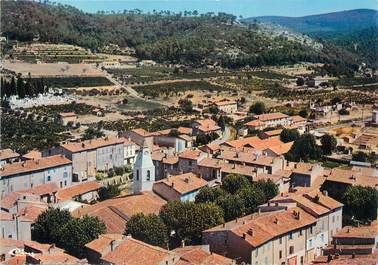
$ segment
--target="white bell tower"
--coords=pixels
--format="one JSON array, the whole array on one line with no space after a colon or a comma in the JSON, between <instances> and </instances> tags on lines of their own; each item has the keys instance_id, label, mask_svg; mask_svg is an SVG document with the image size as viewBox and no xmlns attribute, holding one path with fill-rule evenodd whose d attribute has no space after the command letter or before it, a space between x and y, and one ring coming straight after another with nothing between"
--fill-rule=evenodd
<instances>
[{"instance_id":1,"label":"white bell tower","mask_svg":"<svg viewBox=\"0 0 378 265\"><path fill-rule=\"evenodd\" d=\"M144 143L143 148L139 151L134 165L133 172L133 189L134 195L145 191L152 191L153 185L155 181L155 167L152 160L150 151L145 142Z\"/></svg>"}]
</instances>

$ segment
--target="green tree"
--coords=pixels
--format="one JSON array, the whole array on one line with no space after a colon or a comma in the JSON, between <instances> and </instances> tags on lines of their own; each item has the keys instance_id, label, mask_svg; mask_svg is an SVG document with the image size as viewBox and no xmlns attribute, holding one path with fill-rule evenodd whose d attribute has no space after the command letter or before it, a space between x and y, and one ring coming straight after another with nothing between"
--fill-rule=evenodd
<instances>
[{"instance_id":1,"label":"green tree","mask_svg":"<svg viewBox=\"0 0 378 265\"><path fill-rule=\"evenodd\" d=\"M20 75L17 79L17 93L20 99L21 98L25 98L25 96L26 94L23 80Z\"/></svg>"},{"instance_id":2,"label":"green tree","mask_svg":"<svg viewBox=\"0 0 378 265\"><path fill-rule=\"evenodd\" d=\"M368 155L365 153L361 151L357 151L359 152L353 154L352 157L352 159L353 161L366 162L368 161Z\"/></svg>"},{"instance_id":3,"label":"green tree","mask_svg":"<svg viewBox=\"0 0 378 265\"><path fill-rule=\"evenodd\" d=\"M370 221L378 219L377 218L378 200L378 191L374 188L370 187L354 186L349 186L343 196L341 201L344 205L345 215L351 218L353 215L355 219L361 221Z\"/></svg>"},{"instance_id":4,"label":"green tree","mask_svg":"<svg viewBox=\"0 0 378 265\"><path fill-rule=\"evenodd\" d=\"M103 137L105 134L100 130L102 129L96 128L91 126L86 129L83 136L83 140L88 140Z\"/></svg>"},{"instance_id":5,"label":"green tree","mask_svg":"<svg viewBox=\"0 0 378 265\"><path fill-rule=\"evenodd\" d=\"M219 112L219 110L217 106L210 106L209 108L209 112L212 114L218 114Z\"/></svg>"},{"instance_id":6,"label":"green tree","mask_svg":"<svg viewBox=\"0 0 378 265\"><path fill-rule=\"evenodd\" d=\"M249 188L245 188L238 192L237 194L243 201L243 206L245 213L246 214L250 214L256 211L258 205L265 203L266 199L266 197L262 189L261 189L257 187L253 186Z\"/></svg>"},{"instance_id":7,"label":"green tree","mask_svg":"<svg viewBox=\"0 0 378 265\"><path fill-rule=\"evenodd\" d=\"M305 83L303 78L302 77L298 77L296 81L297 86L303 86Z\"/></svg>"},{"instance_id":8,"label":"green tree","mask_svg":"<svg viewBox=\"0 0 378 265\"><path fill-rule=\"evenodd\" d=\"M266 112L266 108L264 103L260 101L257 102L250 106L249 112L254 113L258 115L262 114Z\"/></svg>"},{"instance_id":9,"label":"green tree","mask_svg":"<svg viewBox=\"0 0 378 265\"><path fill-rule=\"evenodd\" d=\"M168 231L167 227L163 222L159 216L152 214L144 215L143 213L139 213L132 216L126 225L125 233L126 235L131 234L133 238L137 239L149 244L158 246L165 247L168 240Z\"/></svg>"},{"instance_id":10,"label":"green tree","mask_svg":"<svg viewBox=\"0 0 378 265\"><path fill-rule=\"evenodd\" d=\"M241 196L238 194L228 194L224 196L223 196L218 199L216 203L222 208L224 216L225 221L230 221L238 217L240 217L246 214L245 204L245 200L246 198ZM249 187L245 188L243 189L249 189L247 188Z\"/></svg>"},{"instance_id":11,"label":"green tree","mask_svg":"<svg viewBox=\"0 0 378 265\"><path fill-rule=\"evenodd\" d=\"M301 135L299 139L296 140L290 150L285 156L289 161L294 161L298 162L301 160L305 162L307 162L310 160L314 160L319 159L321 155L321 151L319 147L318 145L317 147L316 141L313 135L309 134L305 134Z\"/></svg>"},{"instance_id":12,"label":"green tree","mask_svg":"<svg viewBox=\"0 0 378 265\"><path fill-rule=\"evenodd\" d=\"M170 232L174 231L176 242L180 242L183 240L187 241L192 244L201 243L202 231L220 224L223 222L223 213L221 208L215 204L209 203L200 203L196 204L192 202L171 201L162 207L159 215L168 228Z\"/></svg>"},{"instance_id":13,"label":"green tree","mask_svg":"<svg viewBox=\"0 0 378 265\"><path fill-rule=\"evenodd\" d=\"M333 151L335 151L336 150L337 142L336 138L334 136L327 134L326 134L321 137L321 148L323 152L324 155L331 155Z\"/></svg>"},{"instance_id":14,"label":"green tree","mask_svg":"<svg viewBox=\"0 0 378 265\"><path fill-rule=\"evenodd\" d=\"M191 100L185 99L180 99L178 103L181 108L182 108L184 112L189 113L193 111L193 104Z\"/></svg>"},{"instance_id":15,"label":"green tree","mask_svg":"<svg viewBox=\"0 0 378 265\"><path fill-rule=\"evenodd\" d=\"M72 220L72 218L69 212L65 210L56 209L54 208L50 208L41 214L40 214L37 219L33 226L31 231L32 239L41 243L52 243L57 242L57 232L63 225Z\"/></svg>"},{"instance_id":16,"label":"green tree","mask_svg":"<svg viewBox=\"0 0 378 265\"><path fill-rule=\"evenodd\" d=\"M303 109L299 111L298 115L304 118L307 118L308 116L308 111L305 109Z\"/></svg>"},{"instance_id":17,"label":"green tree","mask_svg":"<svg viewBox=\"0 0 378 265\"><path fill-rule=\"evenodd\" d=\"M178 137L180 134L178 130L176 129L171 129L170 133L169 131L169 136L174 137Z\"/></svg>"},{"instance_id":18,"label":"green tree","mask_svg":"<svg viewBox=\"0 0 378 265\"><path fill-rule=\"evenodd\" d=\"M297 129L288 129L286 128L282 130L280 134L280 140L285 143L297 140L300 136L300 135Z\"/></svg>"},{"instance_id":19,"label":"green tree","mask_svg":"<svg viewBox=\"0 0 378 265\"><path fill-rule=\"evenodd\" d=\"M105 233L106 229L105 224L101 220L96 217L85 216L79 219L72 219L66 223L56 231L57 235L57 245L65 250L72 255L81 258L85 257L85 252L84 245L96 239L101 234Z\"/></svg>"},{"instance_id":20,"label":"green tree","mask_svg":"<svg viewBox=\"0 0 378 265\"><path fill-rule=\"evenodd\" d=\"M279 191L278 187L277 186L272 180L268 179L269 180L260 180L256 182L253 182L253 187L258 190L261 190L264 195L265 199L265 201L267 201L273 198L278 195ZM260 204L262 204L261 202Z\"/></svg>"},{"instance_id":21,"label":"green tree","mask_svg":"<svg viewBox=\"0 0 378 265\"><path fill-rule=\"evenodd\" d=\"M99 200L101 201L116 197L120 195L120 192L119 185L109 185L106 187L102 187L99 191Z\"/></svg>"},{"instance_id":22,"label":"green tree","mask_svg":"<svg viewBox=\"0 0 378 265\"><path fill-rule=\"evenodd\" d=\"M212 188L207 186L203 188L197 193L195 200L197 204L198 203L215 202L219 199L219 198L226 195L227 194L223 189L218 186L219 187Z\"/></svg>"},{"instance_id":23,"label":"green tree","mask_svg":"<svg viewBox=\"0 0 378 265\"><path fill-rule=\"evenodd\" d=\"M243 189L246 188L250 187L250 183L248 179L245 177L241 175L232 174L228 174L222 181L222 189L223 189L229 193L234 194Z\"/></svg>"}]
</instances>

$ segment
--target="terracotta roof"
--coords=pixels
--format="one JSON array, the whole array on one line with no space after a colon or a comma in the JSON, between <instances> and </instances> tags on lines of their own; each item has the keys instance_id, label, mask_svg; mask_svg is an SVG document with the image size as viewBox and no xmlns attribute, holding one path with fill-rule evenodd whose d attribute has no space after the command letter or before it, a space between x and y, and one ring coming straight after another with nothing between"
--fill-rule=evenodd
<instances>
[{"instance_id":1,"label":"terracotta roof","mask_svg":"<svg viewBox=\"0 0 378 265\"><path fill-rule=\"evenodd\" d=\"M15 256L5 260L5 261L2 262L3 265L19 265L26 264L26 255L18 255L20 256Z\"/></svg>"},{"instance_id":2,"label":"terracotta roof","mask_svg":"<svg viewBox=\"0 0 378 265\"><path fill-rule=\"evenodd\" d=\"M70 264L75 265L79 264L80 260L75 257L65 253L46 253L42 254L37 254L33 255L32 259L37 260L38 263L39 261L39 264L62 264L66 265Z\"/></svg>"},{"instance_id":3,"label":"terracotta roof","mask_svg":"<svg viewBox=\"0 0 378 265\"><path fill-rule=\"evenodd\" d=\"M182 195L195 191L207 185L207 181L199 177L195 174L190 172L191 173L180 174L182 175L170 176L168 177L159 181L155 182L154 185L165 185L173 189L177 192Z\"/></svg>"},{"instance_id":4,"label":"terracotta roof","mask_svg":"<svg viewBox=\"0 0 378 265\"><path fill-rule=\"evenodd\" d=\"M0 214L0 220L3 221L9 221L13 220L13 218L12 214L9 214L11 213L1 211Z\"/></svg>"},{"instance_id":5,"label":"terracotta roof","mask_svg":"<svg viewBox=\"0 0 378 265\"><path fill-rule=\"evenodd\" d=\"M99 238L96 239L90 242L85 245L86 248L90 249L102 254L103 256L105 248L108 248L113 240L121 240L125 238L125 236L121 234L102 234L104 235L100 235Z\"/></svg>"},{"instance_id":6,"label":"terracotta roof","mask_svg":"<svg viewBox=\"0 0 378 265\"><path fill-rule=\"evenodd\" d=\"M265 113L267 114L255 115L254 117L262 121L267 121L281 119L288 118L289 116L285 114L281 113Z\"/></svg>"},{"instance_id":7,"label":"terracotta roof","mask_svg":"<svg viewBox=\"0 0 378 265\"><path fill-rule=\"evenodd\" d=\"M178 133L189 135L193 134L192 133L192 128L184 127L180 127L176 129L180 132Z\"/></svg>"},{"instance_id":8,"label":"terracotta roof","mask_svg":"<svg viewBox=\"0 0 378 265\"><path fill-rule=\"evenodd\" d=\"M2 149L4 150L0 150L0 160L4 160L18 157L21 155L17 153L10 149Z\"/></svg>"},{"instance_id":9,"label":"terracotta roof","mask_svg":"<svg viewBox=\"0 0 378 265\"><path fill-rule=\"evenodd\" d=\"M258 120L253 120L246 123L243 125L248 126L256 127L259 126L264 126L265 124L264 122L257 119Z\"/></svg>"},{"instance_id":10,"label":"terracotta roof","mask_svg":"<svg viewBox=\"0 0 378 265\"><path fill-rule=\"evenodd\" d=\"M352 143L355 145L361 145L374 146L378 146L378 135L374 134L363 134L356 138L356 140Z\"/></svg>"},{"instance_id":11,"label":"terracotta roof","mask_svg":"<svg viewBox=\"0 0 378 265\"><path fill-rule=\"evenodd\" d=\"M215 143L212 143L208 144L204 146L200 147L201 150L205 152L206 152L207 149L211 150L213 152L219 150L220 150L220 145Z\"/></svg>"},{"instance_id":12,"label":"terracotta roof","mask_svg":"<svg viewBox=\"0 0 378 265\"><path fill-rule=\"evenodd\" d=\"M311 173L313 169L317 164L308 163L300 162L295 164L293 169L291 170L295 173L300 174L304 174L306 175L311 174Z\"/></svg>"},{"instance_id":13,"label":"terracotta roof","mask_svg":"<svg viewBox=\"0 0 378 265\"><path fill-rule=\"evenodd\" d=\"M55 182L50 182L50 183L39 185L33 187L29 189L21 191L19 192L33 194L40 196L47 195L51 195L59 190L59 188Z\"/></svg>"},{"instance_id":14,"label":"terracotta roof","mask_svg":"<svg viewBox=\"0 0 378 265\"><path fill-rule=\"evenodd\" d=\"M9 193L1 199L0 204L1 208L8 209L12 208L16 203L17 199L19 198L21 194L17 192L13 192Z\"/></svg>"},{"instance_id":15,"label":"terracotta roof","mask_svg":"<svg viewBox=\"0 0 378 265\"><path fill-rule=\"evenodd\" d=\"M326 256L321 256L316 258L312 263L313 264L317 264L338 265L376 265L376 261L378 260L378 251L376 251L372 254L366 255L355 255L354 259L351 255L340 255L336 257L332 256L332 260L328 262L328 257Z\"/></svg>"},{"instance_id":16,"label":"terracotta roof","mask_svg":"<svg viewBox=\"0 0 378 265\"><path fill-rule=\"evenodd\" d=\"M139 129L133 129L132 132L133 132L140 135L141 136L146 137L151 136L153 135L149 132L141 128L137 128Z\"/></svg>"},{"instance_id":17,"label":"terracotta roof","mask_svg":"<svg viewBox=\"0 0 378 265\"><path fill-rule=\"evenodd\" d=\"M72 214L75 217L80 217L85 215L96 216L103 220L107 228L107 233L118 233L123 234L127 220L133 215L139 213L143 213L147 214L152 213L158 214L161 208L166 202L166 201L151 192L144 192L146 193L135 195L128 195L107 200L75 210Z\"/></svg>"},{"instance_id":18,"label":"terracotta roof","mask_svg":"<svg viewBox=\"0 0 378 265\"><path fill-rule=\"evenodd\" d=\"M72 164L72 162L68 159L63 156L59 155L55 155L57 156L44 157L38 160L29 160L22 162L20 162L9 164L4 165L0 172L2 177L9 176L17 174L25 173L33 171L51 168L65 165Z\"/></svg>"},{"instance_id":19,"label":"terracotta roof","mask_svg":"<svg viewBox=\"0 0 378 265\"><path fill-rule=\"evenodd\" d=\"M7 239L0 239L0 248L2 247L6 247L23 248L24 246L24 242L23 240Z\"/></svg>"},{"instance_id":20,"label":"terracotta roof","mask_svg":"<svg viewBox=\"0 0 378 265\"><path fill-rule=\"evenodd\" d=\"M290 179L290 177L292 173L290 170L279 170L273 174L263 173L258 174L254 180L254 181L265 180L271 180L276 183L277 182L282 179Z\"/></svg>"},{"instance_id":21,"label":"terracotta roof","mask_svg":"<svg viewBox=\"0 0 378 265\"><path fill-rule=\"evenodd\" d=\"M336 168L334 168L326 178L326 181L330 181L342 183L352 185L359 185L367 187L372 187L377 189L378 187L378 179L377 177L365 176L361 175L361 173L356 171L344 169Z\"/></svg>"},{"instance_id":22,"label":"terracotta roof","mask_svg":"<svg viewBox=\"0 0 378 265\"><path fill-rule=\"evenodd\" d=\"M252 136L254 137L249 137L241 139L226 142L225 144L231 146L235 148L240 148L246 146L252 147L259 150L264 150L271 147L284 144L278 137L273 137L266 139L261 139L256 136Z\"/></svg>"},{"instance_id":23,"label":"terracotta roof","mask_svg":"<svg viewBox=\"0 0 378 265\"><path fill-rule=\"evenodd\" d=\"M188 247L183 247L174 249L173 251L179 255L180 255L180 261L174 265L184 265L188 264L195 265L229 265L234 264L233 260L225 257L205 250L200 246L186 246Z\"/></svg>"},{"instance_id":24,"label":"terracotta roof","mask_svg":"<svg viewBox=\"0 0 378 265\"><path fill-rule=\"evenodd\" d=\"M62 117L73 117L78 116L73 112L62 112L64 113L59 113L59 116Z\"/></svg>"},{"instance_id":25,"label":"terracotta roof","mask_svg":"<svg viewBox=\"0 0 378 265\"><path fill-rule=\"evenodd\" d=\"M128 238L118 245L115 250L108 253L101 259L106 262L117 265L125 265L123 264L132 265L150 265L163 264L164 261L169 260L173 260L174 256L178 261L178 256L173 252L154 246L150 245L138 240L130 238Z\"/></svg>"},{"instance_id":26,"label":"terracotta roof","mask_svg":"<svg viewBox=\"0 0 378 265\"><path fill-rule=\"evenodd\" d=\"M178 156L174 155L176 156L168 156L163 158L162 162L165 164L169 164L174 165L172 164L177 164L179 160Z\"/></svg>"},{"instance_id":27,"label":"terracotta roof","mask_svg":"<svg viewBox=\"0 0 378 265\"><path fill-rule=\"evenodd\" d=\"M256 215L256 214L247 216L239 220L235 220L227 223L224 227L221 225L204 231L206 232L223 231L227 230L230 231L253 247L257 247L265 243L278 236L283 235L288 233L310 225L316 223L316 218L301 209L302 208L295 207L282 212L273 212L268 214ZM245 239L243 239L243 235L245 235Z\"/></svg>"},{"instance_id":28,"label":"terracotta roof","mask_svg":"<svg viewBox=\"0 0 378 265\"><path fill-rule=\"evenodd\" d=\"M124 142L124 145L127 146L131 145L135 145L137 144L132 141L124 137L120 137L120 140L121 138Z\"/></svg>"},{"instance_id":29,"label":"terracotta roof","mask_svg":"<svg viewBox=\"0 0 378 265\"><path fill-rule=\"evenodd\" d=\"M285 154L290 151L291 147L293 146L294 142L290 142L279 145L275 145L270 147L264 150L270 150L277 155L281 155Z\"/></svg>"},{"instance_id":30,"label":"terracotta roof","mask_svg":"<svg viewBox=\"0 0 378 265\"><path fill-rule=\"evenodd\" d=\"M267 135L269 137L276 136L280 135L283 129L275 129L277 130L272 130L263 132L263 134Z\"/></svg>"},{"instance_id":31,"label":"terracotta roof","mask_svg":"<svg viewBox=\"0 0 378 265\"><path fill-rule=\"evenodd\" d=\"M35 251L37 252L44 253L48 252L50 248L54 248L54 253L55 251L60 252L64 252L64 250L55 246L52 244L46 244L40 243L36 241L29 240L25 240L24 242L24 246L27 247L31 248Z\"/></svg>"},{"instance_id":32,"label":"terracotta roof","mask_svg":"<svg viewBox=\"0 0 378 265\"><path fill-rule=\"evenodd\" d=\"M262 166L269 166L273 163L274 157L267 156L263 155L258 156L254 154L249 152L235 151L223 151L218 157L219 159L236 162L242 163L246 163L251 165Z\"/></svg>"},{"instance_id":33,"label":"terracotta roof","mask_svg":"<svg viewBox=\"0 0 378 265\"><path fill-rule=\"evenodd\" d=\"M221 171L228 174L238 174L246 176L253 177L255 176L256 168L251 166L247 166L238 164L224 163L222 166Z\"/></svg>"},{"instance_id":34,"label":"terracotta roof","mask_svg":"<svg viewBox=\"0 0 378 265\"><path fill-rule=\"evenodd\" d=\"M357 227L347 226L344 227L340 230L334 235L333 236L334 240L336 238L366 238L373 239L378 236L378 222L374 221L369 225L365 225Z\"/></svg>"},{"instance_id":35,"label":"terracotta roof","mask_svg":"<svg viewBox=\"0 0 378 265\"><path fill-rule=\"evenodd\" d=\"M182 134L177 137L188 142L194 141L192 140L194 139L190 136L185 134Z\"/></svg>"},{"instance_id":36,"label":"terracotta roof","mask_svg":"<svg viewBox=\"0 0 378 265\"><path fill-rule=\"evenodd\" d=\"M61 201L65 200L69 200L77 196L85 194L89 192L99 190L99 189L104 186L96 181L87 181L89 182L84 182L62 189L60 189L56 195L57 199Z\"/></svg>"},{"instance_id":37,"label":"terracotta roof","mask_svg":"<svg viewBox=\"0 0 378 265\"><path fill-rule=\"evenodd\" d=\"M88 150L95 149L102 147L113 145L122 144L124 144L124 139L112 137L102 137L104 138L99 138L90 140L82 141L84 142L71 143L63 144L62 147L67 150L73 153L80 152Z\"/></svg>"},{"instance_id":38,"label":"terracotta roof","mask_svg":"<svg viewBox=\"0 0 378 265\"><path fill-rule=\"evenodd\" d=\"M202 152L199 150L190 150L188 149L179 154L179 158L194 160L196 160L200 157Z\"/></svg>"},{"instance_id":39,"label":"terracotta roof","mask_svg":"<svg viewBox=\"0 0 378 265\"><path fill-rule=\"evenodd\" d=\"M206 132L216 131L221 129L214 120L210 119L206 119L202 120L198 120L196 122L200 125L197 127L199 131Z\"/></svg>"},{"instance_id":40,"label":"terracotta roof","mask_svg":"<svg viewBox=\"0 0 378 265\"><path fill-rule=\"evenodd\" d=\"M305 122L306 120L306 119L298 115L293 115L295 116L291 116L293 124L294 123Z\"/></svg>"},{"instance_id":41,"label":"terracotta roof","mask_svg":"<svg viewBox=\"0 0 378 265\"><path fill-rule=\"evenodd\" d=\"M198 163L198 166L203 167L213 168L217 168L220 169L224 163L224 161L219 159L211 158L207 157L203 159Z\"/></svg>"},{"instance_id":42,"label":"terracotta roof","mask_svg":"<svg viewBox=\"0 0 378 265\"><path fill-rule=\"evenodd\" d=\"M23 158L30 159L38 159L42 158L42 153L38 151L34 150L32 151L31 151L22 156Z\"/></svg>"},{"instance_id":43,"label":"terracotta roof","mask_svg":"<svg viewBox=\"0 0 378 265\"><path fill-rule=\"evenodd\" d=\"M29 206L22 209L17 213L20 215L20 219L25 221L29 221L33 223L37 220L38 216L44 212L48 207L47 203L46 205L41 205L41 207Z\"/></svg>"}]
</instances>

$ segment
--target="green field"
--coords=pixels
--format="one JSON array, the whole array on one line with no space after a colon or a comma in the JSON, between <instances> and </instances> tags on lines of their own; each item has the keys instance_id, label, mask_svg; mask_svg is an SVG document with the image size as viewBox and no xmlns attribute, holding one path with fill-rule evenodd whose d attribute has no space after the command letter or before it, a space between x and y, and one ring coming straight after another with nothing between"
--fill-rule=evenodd
<instances>
[{"instance_id":1,"label":"green field","mask_svg":"<svg viewBox=\"0 0 378 265\"><path fill-rule=\"evenodd\" d=\"M114 84L105 77L44 77L43 80L46 85L50 87L64 88L81 87L87 87L106 86L110 86ZM33 81L37 81L42 78L32 78Z\"/></svg>"}]
</instances>

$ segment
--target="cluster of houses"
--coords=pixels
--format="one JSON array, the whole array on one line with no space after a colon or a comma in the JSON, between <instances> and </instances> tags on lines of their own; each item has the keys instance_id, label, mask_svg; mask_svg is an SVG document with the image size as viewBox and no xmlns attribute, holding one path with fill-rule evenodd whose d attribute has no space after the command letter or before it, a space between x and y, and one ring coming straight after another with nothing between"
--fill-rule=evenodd
<instances>
[{"instance_id":1,"label":"cluster of houses","mask_svg":"<svg viewBox=\"0 0 378 265\"><path fill-rule=\"evenodd\" d=\"M220 127L211 119L194 121L192 126L154 132L138 129L120 133L118 137L106 137L78 142L69 142L40 153L34 151L22 156L8 149L0 151L1 169L0 203L1 207L0 240L2 247L1 259L5 262L43 264L66 260L74 263L87 262L101 264L234 264L244 262L248 264L307 264L324 262L323 254L330 263L338 259L338 255L352 256L349 246L343 250L343 242L356 233L356 238L369 237L368 243L354 241L357 250L371 248L362 253L367 260L374 255L378 237L377 230L373 234L354 232L354 228L342 229L342 205L327 194L319 191L320 186L326 182L337 190L344 189L352 184L378 188L378 170L355 167L351 169L327 169L318 164L287 162L284 157L294 143L282 143L278 132L274 132L217 143L211 143L197 148L193 147L195 136L201 133L222 132ZM131 237L122 235L131 216L138 213L159 213L161 208L170 200L193 201L202 187L217 187L228 174L239 174L253 181L272 180L279 188L279 195L258 208L258 212L203 231L203 246L185 246L171 251L146 244ZM38 216L49 207L55 207L68 210L76 218L86 215L99 217L106 225L107 233L86 245L87 261L78 260L53 245L40 244L31 240L31 228ZM133 172L133 190L131 194L89 204L96 201L103 184L96 180L96 174L129 165ZM246 126L261 126L265 127L292 126L296 128L305 126L305 120L277 113L256 115Z\"/></svg>"}]
</instances>

